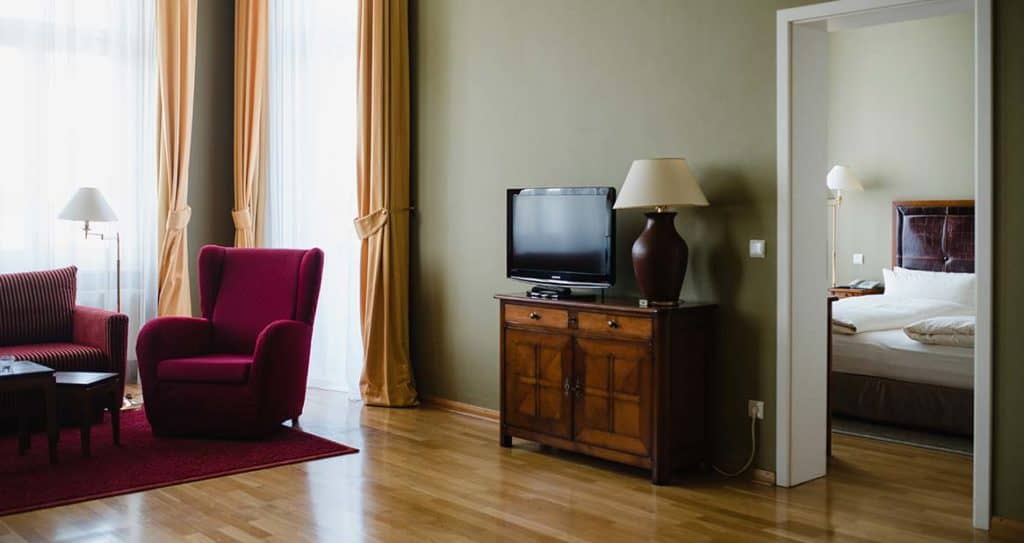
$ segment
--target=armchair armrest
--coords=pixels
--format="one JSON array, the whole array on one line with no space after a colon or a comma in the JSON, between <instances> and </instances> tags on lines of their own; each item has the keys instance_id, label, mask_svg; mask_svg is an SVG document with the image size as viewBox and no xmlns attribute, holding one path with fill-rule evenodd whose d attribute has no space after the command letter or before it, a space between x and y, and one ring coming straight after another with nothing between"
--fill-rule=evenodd
<instances>
[{"instance_id":1,"label":"armchair armrest","mask_svg":"<svg viewBox=\"0 0 1024 543\"><path fill-rule=\"evenodd\" d=\"M128 333L128 317L124 314L83 306L76 306L72 312L72 343L99 348L107 357L110 363L109 371L117 372L121 377L123 381L126 369L127 339Z\"/></svg>"},{"instance_id":2,"label":"armchair armrest","mask_svg":"<svg viewBox=\"0 0 1024 543\"><path fill-rule=\"evenodd\" d=\"M206 319L186 317L161 317L150 321L139 331L136 348L136 352L141 366L144 362L151 364L169 358L196 356L209 352L212 338L212 324Z\"/></svg>"},{"instance_id":3,"label":"armchair armrest","mask_svg":"<svg viewBox=\"0 0 1024 543\"><path fill-rule=\"evenodd\" d=\"M270 415L295 416L300 412L304 401L308 370L312 332L312 326L304 322L289 320L276 320L267 325L257 338L254 355L253 368L253 381L261 388L262 396L268 400L262 406Z\"/></svg>"}]
</instances>

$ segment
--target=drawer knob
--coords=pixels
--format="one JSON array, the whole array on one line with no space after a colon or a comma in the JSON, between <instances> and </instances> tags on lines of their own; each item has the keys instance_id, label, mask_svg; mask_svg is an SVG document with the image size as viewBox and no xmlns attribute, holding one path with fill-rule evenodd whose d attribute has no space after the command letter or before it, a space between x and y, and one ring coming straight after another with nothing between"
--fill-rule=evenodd
<instances>
[{"instance_id":1,"label":"drawer knob","mask_svg":"<svg viewBox=\"0 0 1024 543\"><path fill-rule=\"evenodd\" d=\"M529 316L530 319L535 320L539 320L541 317L541 315L535 312L530 312L528 316Z\"/></svg>"},{"instance_id":2,"label":"drawer knob","mask_svg":"<svg viewBox=\"0 0 1024 543\"><path fill-rule=\"evenodd\" d=\"M614 320L609 320L607 324L609 328L613 328L614 329L619 328L619 326L620 326L618 322Z\"/></svg>"}]
</instances>

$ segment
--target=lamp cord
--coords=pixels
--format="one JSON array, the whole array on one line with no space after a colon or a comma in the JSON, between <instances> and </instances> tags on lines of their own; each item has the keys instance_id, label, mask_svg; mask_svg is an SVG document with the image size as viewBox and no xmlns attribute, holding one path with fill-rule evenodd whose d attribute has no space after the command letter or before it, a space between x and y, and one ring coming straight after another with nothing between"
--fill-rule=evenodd
<instances>
[{"instance_id":1,"label":"lamp cord","mask_svg":"<svg viewBox=\"0 0 1024 543\"><path fill-rule=\"evenodd\" d=\"M716 472L726 477L736 477L747 471L753 463L756 451L756 431L755 433L757 419L755 415L751 415L751 450L749 458L742 468L735 472L728 472L714 465L711 466Z\"/></svg>"}]
</instances>

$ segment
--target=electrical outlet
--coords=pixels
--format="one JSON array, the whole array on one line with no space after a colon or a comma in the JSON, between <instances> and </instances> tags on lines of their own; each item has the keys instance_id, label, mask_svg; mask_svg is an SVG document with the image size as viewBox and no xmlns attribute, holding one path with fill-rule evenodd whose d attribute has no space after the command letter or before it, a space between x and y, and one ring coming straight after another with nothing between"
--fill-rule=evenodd
<instances>
[{"instance_id":1,"label":"electrical outlet","mask_svg":"<svg viewBox=\"0 0 1024 543\"><path fill-rule=\"evenodd\" d=\"M748 416L756 417L757 419L764 420L764 402L756 400L748 400Z\"/></svg>"},{"instance_id":2,"label":"electrical outlet","mask_svg":"<svg viewBox=\"0 0 1024 543\"><path fill-rule=\"evenodd\" d=\"M860 253L857 253L853 254L853 264L858 265L863 265L864 261L864 255Z\"/></svg>"}]
</instances>

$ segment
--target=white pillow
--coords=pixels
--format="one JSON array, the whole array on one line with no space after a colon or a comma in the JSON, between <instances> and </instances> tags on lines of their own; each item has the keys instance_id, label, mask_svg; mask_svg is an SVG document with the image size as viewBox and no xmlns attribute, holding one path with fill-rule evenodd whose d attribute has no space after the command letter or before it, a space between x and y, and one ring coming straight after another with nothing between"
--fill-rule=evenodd
<instances>
[{"instance_id":1,"label":"white pillow","mask_svg":"<svg viewBox=\"0 0 1024 543\"><path fill-rule=\"evenodd\" d=\"M974 273L954 273L913 270L897 267L891 269L883 269L885 288L884 295L908 298L921 298L948 301L972 307L975 307L976 278Z\"/></svg>"},{"instance_id":2,"label":"white pillow","mask_svg":"<svg viewBox=\"0 0 1024 543\"><path fill-rule=\"evenodd\" d=\"M974 347L975 325L975 316L947 316L925 319L911 324L903 328L906 335L913 340L923 343L930 344L966 347Z\"/></svg>"}]
</instances>

